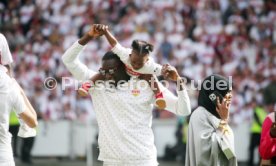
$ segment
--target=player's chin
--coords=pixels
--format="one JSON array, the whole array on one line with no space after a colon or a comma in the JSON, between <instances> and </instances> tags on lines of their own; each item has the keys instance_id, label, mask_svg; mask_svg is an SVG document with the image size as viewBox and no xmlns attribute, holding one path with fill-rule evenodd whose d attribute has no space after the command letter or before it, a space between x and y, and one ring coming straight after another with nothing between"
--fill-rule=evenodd
<instances>
[{"instance_id":1,"label":"player's chin","mask_svg":"<svg viewBox=\"0 0 276 166\"><path fill-rule=\"evenodd\" d=\"M134 70L138 70L142 68L144 66L142 65L134 65L133 63L132 67Z\"/></svg>"}]
</instances>

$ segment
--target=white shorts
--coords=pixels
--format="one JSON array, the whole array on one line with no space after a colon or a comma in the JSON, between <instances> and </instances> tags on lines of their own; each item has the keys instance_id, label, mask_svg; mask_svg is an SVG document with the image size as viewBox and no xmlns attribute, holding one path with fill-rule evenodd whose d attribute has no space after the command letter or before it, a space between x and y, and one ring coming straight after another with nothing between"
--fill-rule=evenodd
<instances>
[{"instance_id":1,"label":"white shorts","mask_svg":"<svg viewBox=\"0 0 276 166\"><path fill-rule=\"evenodd\" d=\"M106 162L103 163L103 166L158 166L158 163L155 161L142 161L144 162L134 163L133 164L128 162L126 163L122 162L122 163Z\"/></svg>"},{"instance_id":2,"label":"white shorts","mask_svg":"<svg viewBox=\"0 0 276 166\"><path fill-rule=\"evenodd\" d=\"M9 161L1 162L0 160L0 166L15 166L15 162L12 160L13 161Z\"/></svg>"}]
</instances>

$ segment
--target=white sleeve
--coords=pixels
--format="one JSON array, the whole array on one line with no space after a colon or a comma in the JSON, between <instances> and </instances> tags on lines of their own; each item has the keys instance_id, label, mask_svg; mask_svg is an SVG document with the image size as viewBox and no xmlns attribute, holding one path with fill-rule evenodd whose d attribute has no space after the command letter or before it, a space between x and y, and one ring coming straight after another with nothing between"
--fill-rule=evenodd
<instances>
[{"instance_id":1,"label":"white sleeve","mask_svg":"<svg viewBox=\"0 0 276 166\"><path fill-rule=\"evenodd\" d=\"M117 55L124 64L130 65L129 62L129 55L131 54L131 50L130 48L126 48L121 45L119 44L121 43L118 43L110 50Z\"/></svg>"},{"instance_id":2,"label":"white sleeve","mask_svg":"<svg viewBox=\"0 0 276 166\"><path fill-rule=\"evenodd\" d=\"M31 137L35 137L37 134L36 130L35 128L31 128L25 123L21 120L19 118L20 124L19 130L17 135L20 137L25 138Z\"/></svg>"},{"instance_id":3,"label":"white sleeve","mask_svg":"<svg viewBox=\"0 0 276 166\"><path fill-rule=\"evenodd\" d=\"M0 43L1 41L0 46L1 46L0 51L1 64L3 65L7 65L12 63L13 61L13 60L8 44L6 39L4 35L2 34L0 34Z\"/></svg>"},{"instance_id":4,"label":"white sleeve","mask_svg":"<svg viewBox=\"0 0 276 166\"><path fill-rule=\"evenodd\" d=\"M80 45L77 40L69 49L68 48L62 57L62 60L65 65L69 71L70 71L74 78L75 78L82 81L89 80L92 76L96 74L96 72L91 70L86 66L82 63L80 62L79 57L80 52L83 50L84 46Z\"/></svg>"},{"instance_id":5,"label":"white sleeve","mask_svg":"<svg viewBox=\"0 0 276 166\"><path fill-rule=\"evenodd\" d=\"M141 69L137 70L133 70L135 71L143 74L152 74L158 76L160 76L161 75L162 67L161 65L154 62L153 58L149 58L149 59L144 65Z\"/></svg>"},{"instance_id":6,"label":"white sleeve","mask_svg":"<svg viewBox=\"0 0 276 166\"><path fill-rule=\"evenodd\" d=\"M25 111L26 111L27 107L25 104L23 97L20 93L19 89L18 88L14 88L12 91L11 96L10 96L12 100L12 108L13 110L17 115L18 116ZM20 124L18 135L20 137L26 138L28 137L32 137L36 136L36 130L34 128L30 128L24 121L19 118L18 117Z\"/></svg>"},{"instance_id":7,"label":"white sleeve","mask_svg":"<svg viewBox=\"0 0 276 166\"><path fill-rule=\"evenodd\" d=\"M169 111L177 115L187 116L188 115L191 113L191 109L190 100L188 95L186 89L184 89L181 91L177 91L178 97L177 97L171 92L166 88L162 87L164 86L160 84L159 87L164 90L162 90L164 99L166 102L166 106L165 110Z\"/></svg>"},{"instance_id":8,"label":"white sleeve","mask_svg":"<svg viewBox=\"0 0 276 166\"><path fill-rule=\"evenodd\" d=\"M22 113L26 110L27 107L26 106L23 98L21 94L20 95L20 91L16 88L15 87L12 91L11 95L10 93L11 96L10 96L12 100L12 107L15 113L18 115Z\"/></svg>"}]
</instances>

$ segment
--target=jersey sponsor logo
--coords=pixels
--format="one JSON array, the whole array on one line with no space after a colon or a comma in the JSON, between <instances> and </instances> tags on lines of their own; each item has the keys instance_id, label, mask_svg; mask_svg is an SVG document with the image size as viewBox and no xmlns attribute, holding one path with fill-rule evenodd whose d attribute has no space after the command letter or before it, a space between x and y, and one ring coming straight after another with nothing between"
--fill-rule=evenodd
<instances>
[{"instance_id":1,"label":"jersey sponsor logo","mask_svg":"<svg viewBox=\"0 0 276 166\"><path fill-rule=\"evenodd\" d=\"M137 96L140 95L140 90L138 89L133 89L131 92L133 96Z\"/></svg>"}]
</instances>

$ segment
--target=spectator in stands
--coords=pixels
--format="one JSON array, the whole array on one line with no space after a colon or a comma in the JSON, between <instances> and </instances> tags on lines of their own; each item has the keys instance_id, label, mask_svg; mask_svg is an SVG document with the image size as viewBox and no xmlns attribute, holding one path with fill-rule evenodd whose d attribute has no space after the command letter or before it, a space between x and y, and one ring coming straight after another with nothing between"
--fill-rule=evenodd
<instances>
[{"instance_id":1,"label":"spectator in stands","mask_svg":"<svg viewBox=\"0 0 276 166\"><path fill-rule=\"evenodd\" d=\"M160 63L164 63L164 62L166 63L170 61L171 59L172 61L174 57L173 52L173 48L172 44L168 41L168 34L166 33L164 37L163 41L160 46L158 54L160 62Z\"/></svg>"},{"instance_id":2,"label":"spectator in stands","mask_svg":"<svg viewBox=\"0 0 276 166\"><path fill-rule=\"evenodd\" d=\"M276 94L274 93L276 90L276 70L275 73L271 73L271 83L269 84L268 85L264 90L264 95L263 93L264 101L267 104L271 104L276 103ZM275 66L274 67L275 69Z\"/></svg>"}]
</instances>

